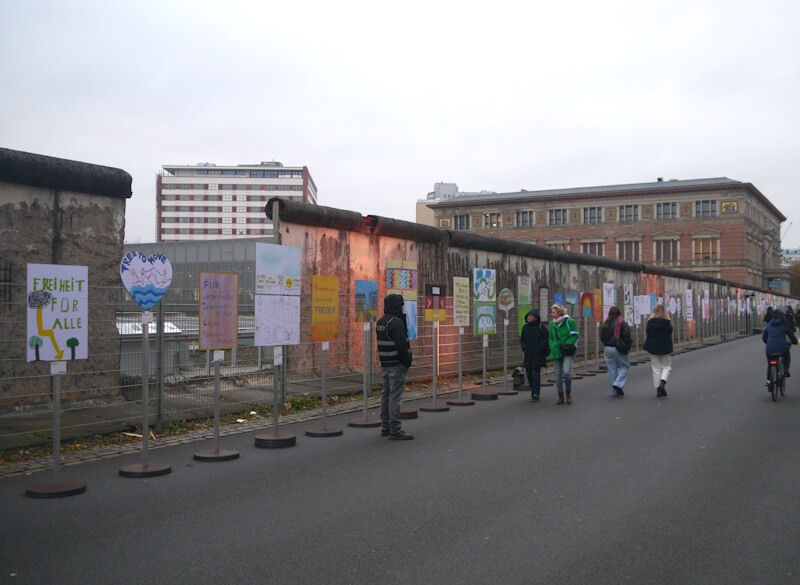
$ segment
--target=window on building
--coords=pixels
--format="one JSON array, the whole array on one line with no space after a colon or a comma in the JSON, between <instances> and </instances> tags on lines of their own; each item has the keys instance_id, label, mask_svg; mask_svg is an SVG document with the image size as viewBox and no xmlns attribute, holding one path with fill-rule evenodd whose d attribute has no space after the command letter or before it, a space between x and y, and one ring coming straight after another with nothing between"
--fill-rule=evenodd
<instances>
[{"instance_id":1,"label":"window on building","mask_svg":"<svg viewBox=\"0 0 800 585\"><path fill-rule=\"evenodd\" d=\"M634 222L639 220L639 206L634 204L627 205L619 205L619 222Z\"/></svg>"},{"instance_id":2,"label":"window on building","mask_svg":"<svg viewBox=\"0 0 800 585\"><path fill-rule=\"evenodd\" d=\"M534 224L534 211L516 211L516 228L523 228L532 227Z\"/></svg>"},{"instance_id":3,"label":"window on building","mask_svg":"<svg viewBox=\"0 0 800 585\"><path fill-rule=\"evenodd\" d=\"M668 220L677 219L677 203L673 202L666 203L658 203L656 206L656 219L660 221L661 220Z\"/></svg>"},{"instance_id":4,"label":"window on building","mask_svg":"<svg viewBox=\"0 0 800 585\"><path fill-rule=\"evenodd\" d=\"M232 228L223 228L222 230L222 234L225 235L232 235Z\"/></svg>"},{"instance_id":5,"label":"window on building","mask_svg":"<svg viewBox=\"0 0 800 585\"><path fill-rule=\"evenodd\" d=\"M598 256L604 256L604 242L585 242L581 244L581 250L583 254L593 255Z\"/></svg>"},{"instance_id":6,"label":"window on building","mask_svg":"<svg viewBox=\"0 0 800 585\"><path fill-rule=\"evenodd\" d=\"M567 209L550 209L549 212L549 225L566 225L567 221Z\"/></svg>"},{"instance_id":7,"label":"window on building","mask_svg":"<svg viewBox=\"0 0 800 585\"><path fill-rule=\"evenodd\" d=\"M617 243L617 256L619 260L626 261L636 262L640 261L640 241L622 241Z\"/></svg>"},{"instance_id":8,"label":"window on building","mask_svg":"<svg viewBox=\"0 0 800 585\"><path fill-rule=\"evenodd\" d=\"M236 234L239 235L246 235L247 233L247 229L245 228L238 228L237 226L236 230Z\"/></svg>"},{"instance_id":9,"label":"window on building","mask_svg":"<svg viewBox=\"0 0 800 585\"><path fill-rule=\"evenodd\" d=\"M233 222L233 218L231 217L223 217L222 219L222 223L225 224L232 224Z\"/></svg>"},{"instance_id":10,"label":"window on building","mask_svg":"<svg viewBox=\"0 0 800 585\"><path fill-rule=\"evenodd\" d=\"M229 206L224 206L222 207L222 211L225 213L232 213L232 206L228 205Z\"/></svg>"},{"instance_id":11,"label":"window on building","mask_svg":"<svg viewBox=\"0 0 800 585\"><path fill-rule=\"evenodd\" d=\"M595 224L602 223L602 207L596 206L586 207L583 210L583 224Z\"/></svg>"},{"instance_id":12,"label":"window on building","mask_svg":"<svg viewBox=\"0 0 800 585\"><path fill-rule=\"evenodd\" d=\"M219 185L214 183L210 184L208 184L208 189L211 190L218 190Z\"/></svg>"},{"instance_id":13,"label":"window on building","mask_svg":"<svg viewBox=\"0 0 800 585\"><path fill-rule=\"evenodd\" d=\"M676 240L654 240L654 262L675 262L679 260L678 254L679 246L679 240L675 239Z\"/></svg>"},{"instance_id":14,"label":"window on building","mask_svg":"<svg viewBox=\"0 0 800 585\"><path fill-rule=\"evenodd\" d=\"M555 242L553 243L548 243L547 242L546 247L557 250L569 251L569 243L567 242Z\"/></svg>"},{"instance_id":15,"label":"window on building","mask_svg":"<svg viewBox=\"0 0 800 585\"><path fill-rule=\"evenodd\" d=\"M242 194L237 194L236 196L236 200L239 201L247 201L248 197L248 195Z\"/></svg>"},{"instance_id":16,"label":"window on building","mask_svg":"<svg viewBox=\"0 0 800 585\"><path fill-rule=\"evenodd\" d=\"M484 216L484 228L495 229L502 227L502 213L485 213Z\"/></svg>"},{"instance_id":17,"label":"window on building","mask_svg":"<svg viewBox=\"0 0 800 585\"><path fill-rule=\"evenodd\" d=\"M222 196L222 200L225 201L231 201L233 200L233 196L229 194L227 194Z\"/></svg>"},{"instance_id":18,"label":"window on building","mask_svg":"<svg viewBox=\"0 0 800 585\"><path fill-rule=\"evenodd\" d=\"M470 216L467 214L463 214L461 215L453 215L453 229L458 230L470 230Z\"/></svg>"},{"instance_id":19,"label":"window on building","mask_svg":"<svg viewBox=\"0 0 800 585\"><path fill-rule=\"evenodd\" d=\"M236 223L239 224L243 224L247 223L247 218L243 217L237 217L236 219Z\"/></svg>"},{"instance_id":20,"label":"window on building","mask_svg":"<svg viewBox=\"0 0 800 585\"><path fill-rule=\"evenodd\" d=\"M717 215L717 202L714 200L702 200L695 202L695 217L703 218L716 217Z\"/></svg>"},{"instance_id":21,"label":"window on building","mask_svg":"<svg viewBox=\"0 0 800 585\"><path fill-rule=\"evenodd\" d=\"M720 248L719 247L719 238L713 237L707 238L697 238L693 240L694 254L693 252L694 261L700 263L715 263L719 261Z\"/></svg>"},{"instance_id":22,"label":"window on building","mask_svg":"<svg viewBox=\"0 0 800 585\"><path fill-rule=\"evenodd\" d=\"M246 213L248 210L249 209L245 206L237 206L236 209L237 213Z\"/></svg>"}]
</instances>

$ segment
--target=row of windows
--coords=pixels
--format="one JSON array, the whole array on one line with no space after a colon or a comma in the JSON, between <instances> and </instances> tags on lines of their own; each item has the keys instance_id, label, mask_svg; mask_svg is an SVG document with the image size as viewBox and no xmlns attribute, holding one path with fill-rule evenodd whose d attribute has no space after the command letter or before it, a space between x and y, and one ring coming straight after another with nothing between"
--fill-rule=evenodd
<instances>
[{"instance_id":1,"label":"row of windows","mask_svg":"<svg viewBox=\"0 0 800 585\"><path fill-rule=\"evenodd\" d=\"M302 171L280 170L279 171L271 170L267 171L263 170L237 170L199 169L194 172L198 176L236 176L256 178L302 178L303 174Z\"/></svg>"},{"instance_id":2,"label":"row of windows","mask_svg":"<svg viewBox=\"0 0 800 585\"><path fill-rule=\"evenodd\" d=\"M238 205L234 206L230 205L224 206L174 206L166 205L162 207L162 212L200 212L213 213L217 212L230 213L234 212L241 213L264 213L264 206L252 206Z\"/></svg>"},{"instance_id":3,"label":"row of windows","mask_svg":"<svg viewBox=\"0 0 800 585\"><path fill-rule=\"evenodd\" d=\"M577 222L574 213L571 222L568 216L568 211L575 211L565 208L548 209L543 225L556 226L566 225ZM582 224L600 224L613 215L608 213L604 216L604 210L615 209L600 206L582 207ZM679 219L678 205L675 201L655 204L655 220L660 221ZM624 223L636 222L640 220L640 204L627 204L617 206L617 221ZM699 218L717 217L717 202L713 200L695 201L694 217ZM527 228L536 225L535 211L516 211L514 215L514 225L505 227ZM482 228L487 229L498 229L503 228L503 213L483 213ZM471 226L471 214L457 214L452 217L452 225L454 230L468 230Z\"/></svg>"},{"instance_id":4,"label":"row of windows","mask_svg":"<svg viewBox=\"0 0 800 585\"><path fill-rule=\"evenodd\" d=\"M720 255L720 238L698 238L693 240L692 260L697 263L715 263L719 261ZM679 240L654 240L653 245L653 262L677 262L680 258L679 254L680 246ZM616 257L621 260L636 262L641 262L641 241L624 241L616 243ZM599 256L605 256L605 242L586 242L581 244L581 253ZM551 248L563 250L569 250L569 244L565 242L560 242L546 245Z\"/></svg>"},{"instance_id":5,"label":"row of windows","mask_svg":"<svg viewBox=\"0 0 800 585\"><path fill-rule=\"evenodd\" d=\"M228 224L234 223L241 224L267 224L271 222L265 217L236 217L234 222L234 217L165 217L160 221L165 224L170 223L203 224L219 224L217 223Z\"/></svg>"},{"instance_id":6,"label":"row of windows","mask_svg":"<svg viewBox=\"0 0 800 585\"><path fill-rule=\"evenodd\" d=\"M234 201L247 202L245 201L266 203L273 196L269 194L259 195L247 195L239 194L235 195L229 194L216 195L194 194L164 194L161 198L164 201ZM298 200L302 196L296 196Z\"/></svg>"},{"instance_id":7,"label":"row of windows","mask_svg":"<svg viewBox=\"0 0 800 585\"><path fill-rule=\"evenodd\" d=\"M171 184L167 183L163 183L161 187L165 190L226 190L249 191L303 191L303 185L285 185L263 184L219 184L213 183L209 184L197 183L177 183Z\"/></svg>"},{"instance_id":8,"label":"row of windows","mask_svg":"<svg viewBox=\"0 0 800 585\"><path fill-rule=\"evenodd\" d=\"M164 235L171 235L175 234L188 235L267 235L271 232L269 229L256 229L238 228L222 228L218 229L212 228L165 228L160 231Z\"/></svg>"}]
</instances>

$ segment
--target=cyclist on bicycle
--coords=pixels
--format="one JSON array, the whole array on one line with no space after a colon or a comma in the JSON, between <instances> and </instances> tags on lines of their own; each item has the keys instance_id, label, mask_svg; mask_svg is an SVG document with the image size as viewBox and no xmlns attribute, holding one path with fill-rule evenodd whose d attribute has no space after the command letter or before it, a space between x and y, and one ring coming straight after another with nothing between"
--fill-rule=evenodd
<instances>
[{"instance_id":1,"label":"cyclist on bicycle","mask_svg":"<svg viewBox=\"0 0 800 585\"><path fill-rule=\"evenodd\" d=\"M789 366L790 368L790 344L798 344L798 340L786 323L784 313L779 310L774 310L772 319L765 327L762 334L762 339L766 346L767 362L771 354L782 354L784 365L784 377L790 377ZM768 363L767 378L769 378L769 363Z\"/></svg>"}]
</instances>

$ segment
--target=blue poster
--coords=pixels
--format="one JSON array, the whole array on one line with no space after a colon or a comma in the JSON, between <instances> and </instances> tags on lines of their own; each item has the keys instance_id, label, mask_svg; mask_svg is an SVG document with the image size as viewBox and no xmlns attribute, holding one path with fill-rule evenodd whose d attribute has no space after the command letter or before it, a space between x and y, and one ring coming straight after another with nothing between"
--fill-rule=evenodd
<instances>
[{"instance_id":1,"label":"blue poster","mask_svg":"<svg viewBox=\"0 0 800 585\"><path fill-rule=\"evenodd\" d=\"M554 304L560 305L564 306L564 293L558 292L554 292Z\"/></svg>"}]
</instances>

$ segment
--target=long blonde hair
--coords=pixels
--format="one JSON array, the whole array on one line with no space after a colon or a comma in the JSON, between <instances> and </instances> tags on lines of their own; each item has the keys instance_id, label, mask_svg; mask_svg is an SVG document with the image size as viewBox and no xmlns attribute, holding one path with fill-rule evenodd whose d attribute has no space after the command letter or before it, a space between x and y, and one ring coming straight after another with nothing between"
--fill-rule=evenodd
<instances>
[{"instance_id":1,"label":"long blonde hair","mask_svg":"<svg viewBox=\"0 0 800 585\"><path fill-rule=\"evenodd\" d=\"M665 309L664 304L657 304L653 309L652 315L651 315L650 319L655 318L661 318L669 320L670 318L669 313Z\"/></svg>"},{"instance_id":2,"label":"long blonde hair","mask_svg":"<svg viewBox=\"0 0 800 585\"><path fill-rule=\"evenodd\" d=\"M558 311L560 316L563 316L567 314L567 308L562 305L554 304L550 307L551 311L555 309L556 310Z\"/></svg>"}]
</instances>

